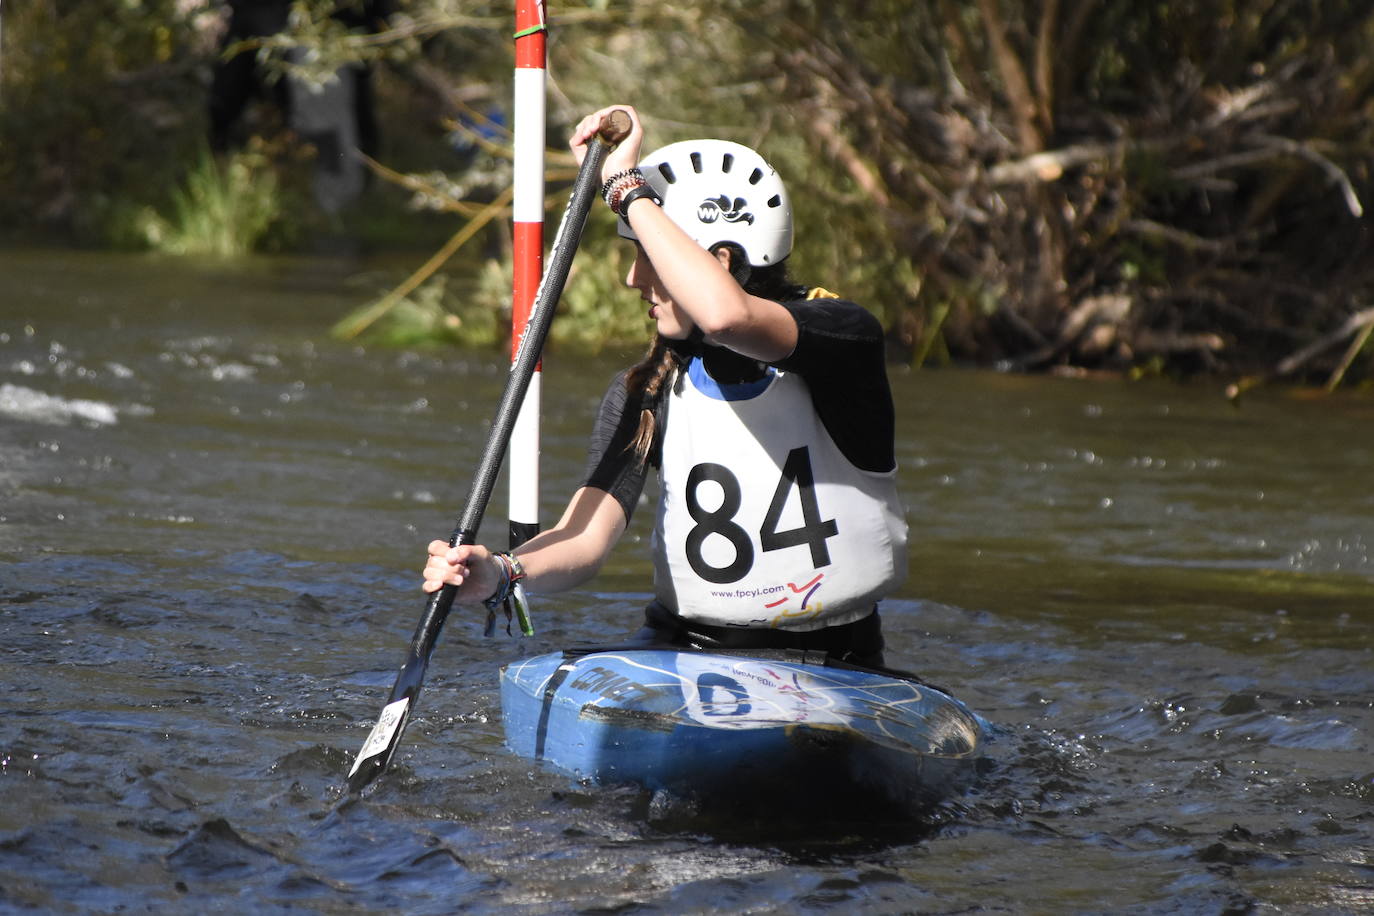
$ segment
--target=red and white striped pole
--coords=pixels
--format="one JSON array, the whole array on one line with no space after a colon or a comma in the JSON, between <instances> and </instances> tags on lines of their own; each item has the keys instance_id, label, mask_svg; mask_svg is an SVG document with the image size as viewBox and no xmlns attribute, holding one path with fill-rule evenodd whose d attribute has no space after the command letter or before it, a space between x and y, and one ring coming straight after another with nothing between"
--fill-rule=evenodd
<instances>
[{"instance_id":1,"label":"red and white striped pole","mask_svg":"<svg viewBox=\"0 0 1374 916\"><path fill-rule=\"evenodd\" d=\"M514 142L512 360L516 356L543 273L546 28L545 0L515 0ZM509 452L509 516L511 549L538 533L541 372L535 369L511 437Z\"/></svg>"}]
</instances>

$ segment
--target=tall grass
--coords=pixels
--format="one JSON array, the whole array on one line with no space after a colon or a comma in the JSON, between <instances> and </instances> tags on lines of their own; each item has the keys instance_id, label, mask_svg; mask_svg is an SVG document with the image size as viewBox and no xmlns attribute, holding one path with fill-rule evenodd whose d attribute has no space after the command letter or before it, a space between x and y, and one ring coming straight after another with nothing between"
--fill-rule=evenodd
<instances>
[{"instance_id":1,"label":"tall grass","mask_svg":"<svg viewBox=\"0 0 1374 916\"><path fill-rule=\"evenodd\" d=\"M165 214L148 205L134 212L125 232L136 245L169 254L234 258L260 249L273 231L279 228L285 210L281 183L267 155L259 149L249 149L219 160L206 148L188 171L181 184L170 191Z\"/></svg>"}]
</instances>

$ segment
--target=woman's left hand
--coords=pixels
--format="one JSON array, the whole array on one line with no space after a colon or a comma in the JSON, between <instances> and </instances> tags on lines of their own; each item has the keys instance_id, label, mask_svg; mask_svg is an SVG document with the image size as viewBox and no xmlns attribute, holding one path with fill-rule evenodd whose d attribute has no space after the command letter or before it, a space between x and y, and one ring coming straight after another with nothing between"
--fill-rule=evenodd
<instances>
[{"instance_id":1,"label":"woman's left hand","mask_svg":"<svg viewBox=\"0 0 1374 916\"><path fill-rule=\"evenodd\" d=\"M575 128L569 141L569 145L580 167L587 153L587 144L596 134L604 117L612 111L618 109L625 111L631 119L631 130L623 141L606 157L600 178L602 182L615 173L637 166L640 160L644 131L640 117L633 107L622 103L606 107L584 117Z\"/></svg>"}]
</instances>

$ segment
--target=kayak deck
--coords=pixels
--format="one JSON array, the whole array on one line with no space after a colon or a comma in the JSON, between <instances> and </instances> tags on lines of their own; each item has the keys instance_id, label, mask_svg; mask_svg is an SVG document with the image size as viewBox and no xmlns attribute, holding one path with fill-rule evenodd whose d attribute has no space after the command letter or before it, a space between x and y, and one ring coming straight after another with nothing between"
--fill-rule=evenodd
<instances>
[{"instance_id":1,"label":"kayak deck","mask_svg":"<svg viewBox=\"0 0 1374 916\"><path fill-rule=\"evenodd\" d=\"M950 794L969 780L983 740L979 718L947 693L894 673L824 666L792 660L673 649L615 648L574 653L551 653L507 664L501 671L501 692L507 744L516 754L544 761L600 784L631 783L694 797L770 804L821 795L838 804L875 803L918 812Z\"/></svg>"}]
</instances>

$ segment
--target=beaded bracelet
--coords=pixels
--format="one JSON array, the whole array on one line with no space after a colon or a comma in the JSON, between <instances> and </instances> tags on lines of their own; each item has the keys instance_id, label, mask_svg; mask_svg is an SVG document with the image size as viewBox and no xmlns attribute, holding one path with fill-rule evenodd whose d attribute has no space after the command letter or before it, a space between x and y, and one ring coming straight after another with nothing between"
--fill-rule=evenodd
<instances>
[{"instance_id":1,"label":"beaded bracelet","mask_svg":"<svg viewBox=\"0 0 1374 916\"><path fill-rule=\"evenodd\" d=\"M607 178L603 184L601 190L601 196L609 202L609 195L612 188L619 182L626 179L634 178L640 181L645 180L642 171L636 167L632 167L616 173Z\"/></svg>"},{"instance_id":2,"label":"beaded bracelet","mask_svg":"<svg viewBox=\"0 0 1374 916\"><path fill-rule=\"evenodd\" d=\"M608 206L614 214L620 215L622 198L626 193L643 186L643 183L636 183L630 179L626 179L614 186L608 195L606 201Z\"/></svg>"}]
</instances>

